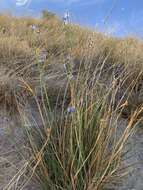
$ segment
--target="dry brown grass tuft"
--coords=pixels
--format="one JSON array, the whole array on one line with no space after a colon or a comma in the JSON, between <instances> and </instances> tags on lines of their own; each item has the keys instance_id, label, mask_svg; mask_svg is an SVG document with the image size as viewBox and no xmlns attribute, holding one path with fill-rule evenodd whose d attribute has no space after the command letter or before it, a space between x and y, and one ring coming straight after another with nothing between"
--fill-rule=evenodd
<instances>
[{"instance_id":1,"label":"dry brown grass tuft","mask_svg":"<svg viewBox=\"0 0 143 190\"><path fill-rule=\"evenodd\" d=\"M71 60L75 61L76 69L87 67L85 65L93 65L89 69L95 68L99 71L100 75L101 82L106 83L107 86L111 86L108 84L114 79L118 80L122 78L126 79L121 89L123 94L130 82L136 86L142 86L140 84L142 80L142 69L143 55L142 57L143 44L141 40L130 37L123 39L119 39L103 35L103 34L91 31L91 30L82 28L76 25L65 25L56 17L54 17L48 20L49 19L18 18L8 16L0 15L0 30L2 34L0 38L0 67L8 71L13 77L18 75L22 76L25 80L32 81L39 77L37 70L38 67L32 67L32 65L38 63L38 57L43 50L46 54L46 59L47 59L42 67L46 70L48 68L44 65L54 62L65 63L66 57L70 57ZM31 30L31 25L34 24L38 27L39 32L35 32ZM137 92L134 99L137 99L139 92ZM5 33L2 33L3 26L5 29ZM135 90L132 85L130 90ZM101 68L102 68L102 72L100 73ZM140 99L140 104L142 102Z\"/></svg>"}]
</instances>

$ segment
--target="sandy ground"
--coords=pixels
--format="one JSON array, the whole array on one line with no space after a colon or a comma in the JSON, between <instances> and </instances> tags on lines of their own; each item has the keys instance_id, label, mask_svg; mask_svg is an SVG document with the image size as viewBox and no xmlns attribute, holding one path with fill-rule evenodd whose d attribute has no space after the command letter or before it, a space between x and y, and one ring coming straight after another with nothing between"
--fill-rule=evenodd
<instances>
[{"instance_id":1,"label":"sandy ground","mask_svg":"<svg viewBox=\"0 0 143 190\"><path fill-rule=\"evenodd\" d=\"M125 170L121 170L126 173L125 174L122 179L119 183L114 185L109 188L109 190L143 190L143 128L140 124L140 126L137 126L136 130L128 139L126 145L124 149L124 153L125 153L122 161L122 165L124 169ZM120 119L119 123L118 121L119 130L118 134L120 137L120 135L127 125L127 120L123 119ZM128 169L128 173L127 171Z\"/></svg>"},{"instance_id":2,"label":"sandy ground","mask_svg":"<svg viewBox=\"0 0 143 190\"><path fill-rule=\"evenodd\" d=\"M28 190L40 190L40 188L37 181L33 179L29 180L23 175L28 172L27 171L28 159L30 155L27 143L22 128L19 127L18 122L14 118L9 116L8 113L4 112L1 108L0 110L0 190L21 190L19 189ZM22 188L25 183L25 182L29 181L27 185ZM17 119L18 121L18 116Z\"/></svg>"},{"instance_id":3,"label":"sandy ground","mask_svg":"<svg viewBox=\"0 0 143 190\"><path fill-rule=\"evenodd\" d=\"M128 153L125 155L123 164L124 162L125 167L130 166L130 171L127 176L128 177L125 177L121 186L116 189L119 190L143 190L143 124L139 124L141 125L137 126L135 133L131 136L129 138L126 146L126 150L128 150ZM122 120L120 125L122 126L123 128L126 122L125 120Z\"/></svg>"}]
</instances>

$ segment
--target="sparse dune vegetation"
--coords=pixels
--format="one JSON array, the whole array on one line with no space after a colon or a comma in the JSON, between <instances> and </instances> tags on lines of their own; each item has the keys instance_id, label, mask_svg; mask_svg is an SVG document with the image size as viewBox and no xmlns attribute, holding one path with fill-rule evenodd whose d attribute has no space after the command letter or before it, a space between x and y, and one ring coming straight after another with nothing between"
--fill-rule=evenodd
<instances>
[{"instance_id":1,"label":"sparse dune vegetation","mask_svg":"<svg viewBox=\"0 0 143 190\"><path fill-rule=\"evenodd\" d=\"M20 18L4 15L0 15L0 139L0 190L18 190L22 189L27 190L112 190L119 190L129 179L128 171L135 171L136 164L130 161L130 156L131 140L142 122L143 102L143 44L142 40L131 37L121 39L109 36L72 24L65 25L58 17L51 13L44 11L41 19L28 18L24 17Z\"/></svg>"}]
</instances>

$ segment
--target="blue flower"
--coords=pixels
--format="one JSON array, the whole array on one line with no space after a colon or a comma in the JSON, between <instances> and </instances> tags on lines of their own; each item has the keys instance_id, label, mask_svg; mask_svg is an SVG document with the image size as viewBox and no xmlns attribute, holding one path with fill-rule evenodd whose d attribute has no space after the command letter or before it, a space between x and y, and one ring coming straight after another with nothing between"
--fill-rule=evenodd
<instances>
[{"instance_id":1,"label":"blue flower","mask_svg":"<svg viewBox=\"0 0 143 190\"><path fill-rule=\"evenodd\" d=\"M67 112L70 113L74 113L76 111L75 107L68 107Z\"/></svg>"}]
</instances>

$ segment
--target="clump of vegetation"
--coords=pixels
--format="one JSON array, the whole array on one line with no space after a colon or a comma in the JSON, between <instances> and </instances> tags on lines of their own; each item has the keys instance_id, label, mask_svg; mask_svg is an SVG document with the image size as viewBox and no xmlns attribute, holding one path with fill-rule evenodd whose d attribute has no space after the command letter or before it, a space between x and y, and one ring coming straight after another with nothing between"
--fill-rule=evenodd
<instances>
[{"instance_id":1,"label":"clump of vegetation","mask_svg":"<svg viewBox=\"0 0 143 190\"><path fill-rule=\"evenodd\" d=\"M45 19L50 20L48 19L52 18L56 16L54 13L50 12L47 10L43 10L42 13L42 18Z\"/></svg>"},{"instance_id":2,"label":"clump of vegetation","mask_svg":"<svg viewBox=\"0 0 143 190\"><path fill-rule=\"evenodd\" d=\"M124 167L121 162L123 154L125 154L124 147L127 140L134 130L135 121L139 112L135 112L127 125L122 131L119 137L118 131L120 131L120 127L118 124L121 112L118 112L118 106L115 111L112 108L112 102L114 98L114 94L112 94L112 101L108 103L108 95L104 96L99 95L100 91L96 92L97 86L96 82L91 90L85 81L80 80L80 86L76 85L76 82L70 82L71 98L71 103L67 109L61 108L54 115L49 104L48 94L46 94L46 99L41 106L38 105L40 113L45 112L49 116L44 120L43 127L44 125L43 131L38 144L37 143L37 136L33 136L33 134L28 132L29 137L31 140L31 145L33 150L35 167L34 165L33 170L36 171L42 184L43 189L53 189L57 190L62 189L70 189L81 190L85 189L89 190L100 189L105 189L110 184L116 184L121 177L124 170ZM38 146L35 149L35 142ZM38 131L40 128L34 129ZM46 114L42 114L42 117ZM121 106L123 109L124 105ZM44 93L44 86L43 91Z\"/></svg>"}]
</instances>

